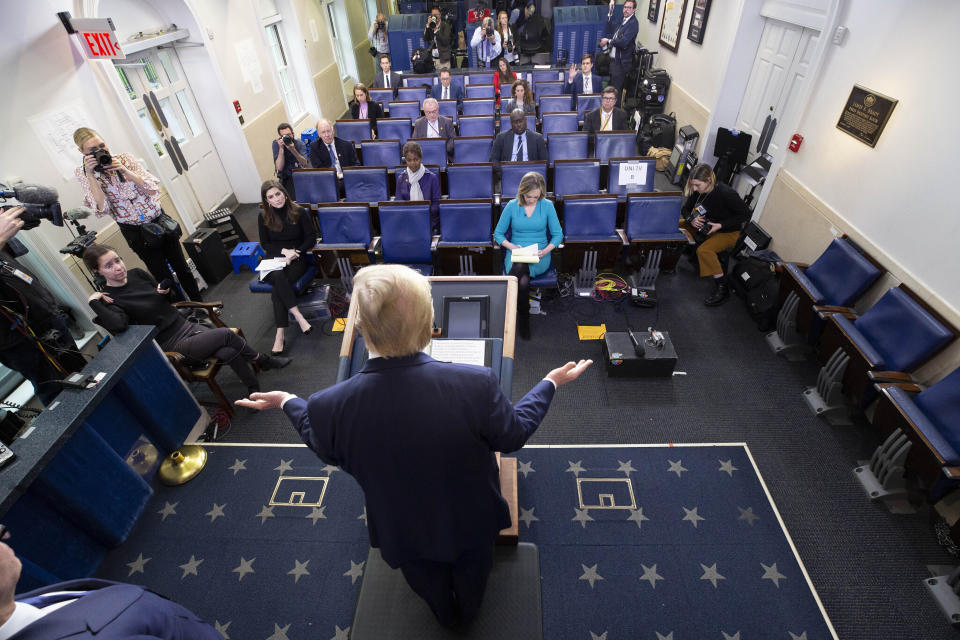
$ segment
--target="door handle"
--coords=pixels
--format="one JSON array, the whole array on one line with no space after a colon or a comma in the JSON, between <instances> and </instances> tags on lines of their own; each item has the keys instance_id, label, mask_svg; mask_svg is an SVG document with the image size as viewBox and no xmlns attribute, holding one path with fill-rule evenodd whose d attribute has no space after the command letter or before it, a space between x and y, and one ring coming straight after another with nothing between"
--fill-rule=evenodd
<instances>
[{"instance_id":1,"label":"door handle","mask_svg":"<svg viewBox=\"0 0 960 640\"><path fill-rule=\"evenodd\" d=\"M189 172L189 166L187 162L175 136L172 136L169 138L172 143L173 148L178 159L183 168L183 172Z\"/></svg>"},{"instance_id":2,"label":"door handle","mask_svg":"<svg viewBox=\"0 0 960 640\"><path fill-rule=\"evenodd\" d=\"M179 159L173 148L171 144L171 140L167 138L164 138L164 145L173 164L178 174L181 175L183 174L183 169ZM174 138L174 143L176 142Z\"/></svg>"},{"instance_id":3,"label":"door handle","mask_svg":"<svg viewBox=\"0 0 960 640\"><path fill-rule=\"evenodd\" d=\"M161 108L158 100L154 92L150 91L149 93L150 103L153 107L161 122L163 127L168 127L169 125L165 116ZM144 101L147 102L146 98Z\"/></svg>"}]
</instances>

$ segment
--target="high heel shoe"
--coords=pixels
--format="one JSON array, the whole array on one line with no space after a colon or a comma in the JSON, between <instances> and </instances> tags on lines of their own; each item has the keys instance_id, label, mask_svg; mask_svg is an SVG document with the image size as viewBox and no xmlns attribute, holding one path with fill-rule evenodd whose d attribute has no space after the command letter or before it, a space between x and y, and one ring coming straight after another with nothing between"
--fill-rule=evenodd
<instances>
[{"instance_id":1,"label":"high heel shoe","mask_svg":"<svg viewBox=\"0 0 960 640\"><path fill-rule=\"evenodd\" d=\"M303 335L308 335L312 332L314 327L311 325L308 329L304 330L303 329L301 330Z\"/></svg>"},{"instance_id":2,"label":"high heel shoe","mask_svg":"<svg viewBox=\"0 0 960 640\"><path fill-rule=\"evenodd\" d=\"M279 356L283 355L286 349L286 345L284 345L284 347L279 350L271 350L271 354L275 356Z\"/></svg>"}]
</instances>

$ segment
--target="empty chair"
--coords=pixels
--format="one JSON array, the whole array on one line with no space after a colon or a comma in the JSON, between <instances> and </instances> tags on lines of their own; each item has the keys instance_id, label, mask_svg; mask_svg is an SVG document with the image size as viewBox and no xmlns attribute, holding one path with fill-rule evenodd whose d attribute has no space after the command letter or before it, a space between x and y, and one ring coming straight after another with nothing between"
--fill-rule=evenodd
<instances>
[{"instance_id":1,"label":"empty chair","mask_svg":"<svg viewBox=\"0 0 960 640\"><path fill-rule=\"evenodd\" d=\"M462 113L464 116L471 115L486 115L493 116L496 108L495 99L491 98L477 98L475 99L464 99L462 105Z\"/></svg>"},{"instance_id":2,"label":"empty chair","mask_svg":"<svg viewBox=\"0 0 960 640\"><path fill-rule=\"evenodd\" d=\"M539 98L545 96L552 95L556 96L563 95L564 82L560 81L544 81L536 83L534 90L535 95Z\"/></svg>"},{"instance_id":3,"label":"empty chair","mask_svg":"<svg viewBox=\"0 0 960 640\"><path fill-rule=\"evenodd\" d=\"M845 396L852 397L861 408L867 405L875 396L872 380L903 379L903 374L912 372L937 353L956 337L956 331L941 317L913 297L904 286L889 289L870 309L859 316L851 310L840 312L819 310L828 320L820 344L821 359L827 362L820 371L816 386L804 390L804 398L814 412L827 418L831 423L847 422Z\"/></svg>"},{"instance_id":4,"label":"empty chair","mask_svg":"<svg viewBox=\"0 0 960 640\"><path fill-rule=\"evenodd\" d=\"M511 127L510 118L510 114L502 114L500 120L500 132L508 131ZM527 129L531 131L536 131L536 116L531 114L526 115Z\"/></svg>"},{"instance_id":5,"label":"empty chair","mask_svg":"<svg viewBox=\"0 0 960 640\"><path fill-rule=\"evenodd\" d=\"M563 264L565 272L578 271L575 283L577 289L588 295L592 293L598 270L613 268L618 262L626 242L626 237L622 230L616 229L618 203L616 195L580 195L563 198L564 237Z\"/></svg>"},{"instance_id":6,"label":"empty chair","mask_svg":"<svg viewBox=\"0 0 960 640\"><path fill-rule=\"evenodd\" d=\"M543 113L541 117L541 132L548 141L551 133L570 133L578 131L578 122L576 112L566 111L555 113Z\"/></svg>"},{"instance_id":7,"label":"empty chair","mask_svg":"<svg viewBox=\"0 0 960 640\"><path fill-rule=\"evenodd\" d=\"M584 119L585 114L598 108L601 106L601 94L585 94L577 96L577 105L578 120L582 122Z\"/></svg>"},{"instance_id":8,"label":"empty chair","mask_svg":"<svg viewBox=\"0 0 960 640\"><path fill-rule=\"evenodd\" d=\"M381 236L380 243L384 262L405 264L428 276L433 274L433 243L431 231L430 209L429 202L380 202L379 215Z\"/></svg>"},{"instance_id":9,"label":"empty chair","mask_svg":"<svg viewBox=\"0 0 960 640\"><path fill-rule=\"evenodd\" d=\"M473 85L492 84L493 82L494 72L470 72L468 75L468 84Z\"/></svg>"},{"instance_id":10,"label":"empty chair","mask_svg":"<svg viewBox=\"0 0 960 640\"><path fill-rule=\"evenodd\" d=\"M415 101L419 104L427 96L426 89L422 86L408 86L404 87L398 88L397 93L397 101Z\"/></svg>"},{"instance_id":11,"label":"empty chair","mask_svg":"<svg viewBox=\"0 0 960 640\"><path fill-rule=\"evenodd\" d=\"M464 115L459 118L459 135L464 137L495 136L495 122L493 117L485 115L473 116Z\"/></svg>"},{"instance_id":12,"label":"empty chair","mask_svg":"<svg viewBox=\"0 0 960 640\"><path fill-rule=\"evenodd\" d=\"M777 354L792 359L800 357L820 336L824 323L813 310L813 305L840 307L850 307L882 274L882 269L847 238L835 238L823 253L809 267L796 263L783 263L783 275L780 279L780 311L777 318L777 330L767 334L766 341Z\"/></svg>"},{"instance_id":13,"label":"empty chair","mask_svg":"<svg viewBox=\"0 0 960 640\"><path fill-rule=\"evenodd\" d=\"M492 203L490 199L449 199L440 201L440 217L441 235L437 247L437 257L440 268L445 275L492 275L494 248L492 240Z\"/></svg>"},{"instance_id":14,"label":"empty chair","mask_svg":"<svg viewBox=\"0 0 960 640\"><path fill-rule=\"evenodd\" d=\"M394 100L394 88L369 88L370 99L379 103L385 110L389 111L389 103Z\"/></svg>"},{"instance_id":15,"label":"empty chair","mask_svg":"<svg viewBox=\"0 0 960 640\"><path fill-rule=\"evenodd\" d=\"M546 185L547 173L547 165L546 161L521 161L513 162L507 161L501 163L501 201L508 201L516 196L520 181L525 174L532 171L540 173L544 178L544 182Z\"/></svg>"},{"instance_id":16,"label":"empty chair","mask_svg":"<svg viewBox=\"0 0 960 640\"><path fill-rule=\"evenodd\" d=\"M493 137L489 136L479 137L465 137L461 136L454 139L454 158L456 163L489 162L493 143Z\"/></svg>"},{"instance_id":17,"label":"empty chair","mask_svg":"<svg viewBox=\"0 0 960 640\"><path fill-rule=\"evenodd\" d=\"M625 201L627 195L631 193L652 192L654 188L654 184L656 169L656 160L651 158L622 158L610 157L609 162L609 169L607 183L607 193L617 195L621 202ZM623 164L631 165L631 169L625 170L623 179L621 179L621 168Z\"/></svg>"},{"instance_id":18,"label":"empty chair","mask_svg":"<svg viewBox=\"0 0 960 640\"><path fill-rule=\"evenodd\" d=\"M588 144L589 133L583 132L576 133L554 133L549 137L548 150L551 166L558 160L582 159L587 158Z\"/></svg>"},{"instance_id":19,"label":"empty chair","mask_svg":"<svg viewBox=\"0 0 960 640\"><path fill-rule=\"evenodd\" d=\"M493 173L492 164L488 162L483 163L451 164L447 166L448 194L450 199L493 198Z\"/></svg>"},{"instance_id":20,"label":"empty chair","mask_svg":"<svg viewBox=\"0 0 960 640\"><path fill-rule=\"evenodd\" d=\"M628 195L626 207L625 233L628 244L627 251L637 265L642 259L641 253L648 259L648 264L655 265L654 278L661 265L666 269L674 269L684 247L690 242L679 228L680 213L682 204L682 192L654 192Z\"/></svg>"},{"instance_id":21,"label":"empty chair","mask_svg":"<svg viewBox=\"0 0 960 640\"><path fill-rule=\"evenodd\" d=\"M412 122L410 118L389 118L378 120L378 138L383 139L395 139L400 141L401 149L410 136L412 128Z\"/></svg>"},{"instance_id":22,"label":"empty chair","mask_svg":"<svg viewBox=\"0 0 960 640\"><path fill-rule=\"evenodd\" d=\"M380 139L376 140L366 140L361 143L361 150L363 162L363 166L385 166L390 167L396 165L399 161L401 152L401 148L399 140L393 139Z\"/></svg>"},{"instance_id":23,"label":"empty chair","mask_svg":"<svg viewBox=\"0 0 960 640\"><path fill-rule=\"evenodd\" d=\"M347 202L359 202L374 203L389 200L387 181L387 166L377 167L343 167L343 179L346 198Z\"/></svg>"},{"instance_id":24,"label":"empty chair","mask_svg":"<svg viewBox=\"0 0 960 640\"><path fill-rule=\"evenodd\" d=\"M636 132L632 131L600 131L595 134L594 157L598 158L601 163L607 163L611 157L633 157L637 154L636 143Z\"/></svg>"},{"instance_id":25,"label":"empty chair","mask_svg":"<svg viewBox=\"0 0 960 640\"><path fill-rule=\"evenodd\" d=\"M339 199L336 178L336 171L332 169L293 169L293 181L297 196L298 202L305 204L312 204L330 202L335 202Z\"/></svg>"},{"instance_id":26,"label":"empty chair","mask_svg":"<svg viewBox=\"0 0 960 640\"><path fill-rule=\"evenodd\" d=\"M331 275L334 267L339 270L341 279L347 291L352 290L352 277L355 270L372 261L373 252L370 209L368 204L350 203L334 203L318 206L317 216L320 232L320 240L316 246L315 252L321 265L331 268Z\"/></svg>"},{"instance_id":27,"label":"empty chair","mask_svg":"<svg viewBox=\"0 0 960 640\"><path fill-rule=\"evenodd\" d=\"M472 83L465 86L465 96L467 99L480 98L486 98L490 99L495 98L494 86L490 84L473 85Z\"/></svg>"},{"instance_id":28,"label":"empty chair","mask_svg":"<svg viewBox=\"0 0 960 640\"><path fill-rule=\"evenodd\" d=\"M595 160L558 160L554 163L554 197L561 198L566 195L593 194L598 194L599 190L600 170L600 163Z\"/></svg>"},{"instance_id":29,"label":"empty chair","mask_svg":"<svg viewBox=\"0 0 960 640\"><path fill-rule=\"evenodd\" d=\"M364 140L371 139L371 131L370 122L366 119L358 119L354 120L337 120L335 127L336 136L342 139L350 141L355 145L359 145Z\"/></svg>"},{"instance_id":30,"label":"empty chair","mask_svg":"<svg viewBox=\"0 0 960 640\"><path fill-rule=\"evenodd\" d=\"M422 163L426 165L435 166L445 169L447 165L446 138L410 138L409 141L416 142L420 145L422 152Z\"/></svg>"},{"instance_id":31,"label":"empty chair","mask_svg":"<svg viewBox=\"0 0 960 640\"><path fill-rule=\"evenodd\" d=\"M403 83L404 87L422 87L424 86L429 87L435 83L435 76L431 74L409 74L411 75L404 74L404 78Z\"/></svg>"},{"instance_id":32,"label":"empty chair","mask_svg":"<svg viewBox=\"0 0 960 640\"><path fill-rule=\"evenodd\" d=\"M538 84L545 82L560 82L562 77L563 72L555 69L549 70L533 70L531 73L530 82L532 90L536 93L538 92Z\"/></svg>"},{"instance_id":33,"label":"empty chair","mask_svg":"<svg viewBox=\"0 0 960 640\"><path fill-rule=\"evenodd\" d=\"M571 110L571 96L567 95L550 95L538 94L537 99L539 106L541 115L549 113L566 112Z\"/></svg>"},{"instance_id":34,"label":"empty chair","mask_svg":"<svg viewBox=\"0 0 960 640\"><path fill-rule=\"evenodd\" d=\"M439 114L444 116L451 117L455 124L459 118L457 102L456 100L438 100Z\"/></svg>"},{"instance_id":35,"label":"empty chair","mask_svg":"<svg viewBox=\"0 0 960 640\"><path fill-rule=\"evenodd\" d=\"M413 101L390 101L389 108L390 118L410 118L412 122L420 116L421 106L419 102Z\"/></svg>"}]
</instances>

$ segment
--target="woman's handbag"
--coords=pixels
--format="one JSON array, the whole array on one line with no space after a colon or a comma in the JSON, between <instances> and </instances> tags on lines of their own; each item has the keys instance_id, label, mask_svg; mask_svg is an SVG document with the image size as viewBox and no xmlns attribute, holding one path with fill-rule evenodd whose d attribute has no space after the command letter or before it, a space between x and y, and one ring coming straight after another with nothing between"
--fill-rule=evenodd
<instances>
[{"instance_id":1,"label":"woman's handbag","mask_svg":"<svg viewBox=\"0 0 960 640\"><path fill-rule=\"evenodd\" d=\"M161 214L151 221L140 225L141 232L145 244L150 248L159 248L164 244L166 237L178 238L182 236L182 231L178 222L162 211Z\"/></svg>"}]
</instances>

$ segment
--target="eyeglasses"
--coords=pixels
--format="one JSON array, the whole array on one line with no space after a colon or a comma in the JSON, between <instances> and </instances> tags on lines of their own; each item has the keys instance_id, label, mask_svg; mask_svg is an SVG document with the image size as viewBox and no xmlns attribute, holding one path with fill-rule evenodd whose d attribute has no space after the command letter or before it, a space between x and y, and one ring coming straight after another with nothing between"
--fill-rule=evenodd
<instances>
[{"instance_id":1,"label":"eyeglasses","mask_svg":"<svg viewBox=\"0 0 960 640\"><path fill-rule=\"evenodd\" d=\"M616 96L612 96L604 95L606 96L602 96L602 100L606 101L609 100L615 101L616 100Z\"/></svg>"}]
</instances>

